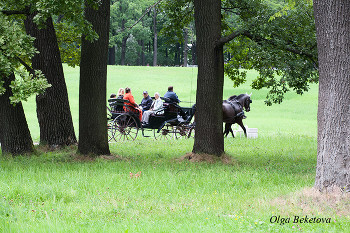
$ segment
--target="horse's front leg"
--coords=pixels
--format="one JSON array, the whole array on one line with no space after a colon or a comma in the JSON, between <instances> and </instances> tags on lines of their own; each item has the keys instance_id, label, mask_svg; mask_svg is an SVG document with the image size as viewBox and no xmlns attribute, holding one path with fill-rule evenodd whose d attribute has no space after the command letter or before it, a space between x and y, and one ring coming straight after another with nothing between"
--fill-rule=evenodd
<instances>
[{"instance_id":1,"label":"horse's front leg","mask_svg":"<svg viewBox=\"0 0 350 233\"><path fill-rule=\"evenodd\" d=\"M245 136L246 138L247 136L246 129L244 125L243 126L243 122L242 119L238 119L240 120L237 120L237 124L243 129Z\"/></svg>"}]
</instances>

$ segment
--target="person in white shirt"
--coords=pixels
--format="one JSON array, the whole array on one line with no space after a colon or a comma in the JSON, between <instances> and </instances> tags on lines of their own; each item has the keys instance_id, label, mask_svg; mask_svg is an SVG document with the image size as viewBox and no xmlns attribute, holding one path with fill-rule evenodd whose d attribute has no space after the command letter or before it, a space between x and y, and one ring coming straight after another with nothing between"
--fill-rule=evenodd
<instances>
[{"instance_id":1,"label":"person in white shirt","mask_svg":"<svg viewBox=\"0 0 350 233\"><path fill-rule=\"evenodd\" d=\"M153 113L157 112L157 114L162 114L165 112L161 109L163 109L163 102L160 98L160 95L157 91L155 94L155 100L152 104L150 110L144 112L142 118L142 122L146 124L148 124L150 115Z\"/></svg>"}]
</instances>

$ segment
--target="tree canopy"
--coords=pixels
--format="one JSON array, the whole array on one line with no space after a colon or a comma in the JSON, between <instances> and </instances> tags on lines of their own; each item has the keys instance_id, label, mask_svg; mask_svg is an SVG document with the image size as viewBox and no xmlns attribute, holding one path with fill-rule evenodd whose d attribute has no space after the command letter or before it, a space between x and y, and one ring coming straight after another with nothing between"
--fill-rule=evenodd
<instances>
[{"instance_id":1,"label":"tree canopy","mask_svg":"<svg viewBox=\"0 0 350 233\"><path fill-rule=\"evenodd\" d=\"M242 69L254 69L259 72L259 76L253 81L252 86L255 89L268 88L269 90L266 101L267 106L273 103L280 103L283 99L284 93L291 89L300 94L308 90L308 84L313 83L318 81L318 73L317 48L312 4L305 2L299 2L292 8L282 8L284 13L280 15L281 10L271 7L271 5L259 0L245 0L242 4L235 1L227 1L228 6L225 11L224 34L230 36L235 35L236 37L228 44L226 50L230 55L225 66L225 72L234 82L234 86L237 86L246 80L246 72Z\"/></svg>"},{"instance_id":2,"label":"tree canopy","mask_svg":"<svg viewBox=\"0 0 350 233\"><path fill-rule=\"evenodd\" d=\"M318 82L318 72L317 49L312 2L308 0L284 1L245 0L241 1L223 0L221 7L221 27L223 39L218 43L225 43L225 73L232 80L235 88L246 81L246 69L256 69L260 74L251 84L254 89L269 88L265 103L269 106L273 103L281 103L286 92L292 90L299 94L303 94L308 88L308 84ZM169 23L165 30L181 37L181 32L185 25L189 25L193 20L193 5L191 0L183 0L181 1L164 1L164 6L169 17Z\"/></svg>"},{"instance_id":3,"label":"tree canopy","mask_svg":"<svg viewBox=\"0 0 350 233\"><path fill-rule=\"evenodd\" d=\"M3 94L5 90L3 86L5 77L6 78L12 73L17 74L17 79L11 82L11 87L14 95L10 97L12 103L17 103L28 98L31 94L40 94L49 86L40 70L33 70L30 66L30 60L37 52L33 45L34 38L27 35L23 30L20 24L4 14L0 13L0 51L1 49L0 58L0 94Z\"/></svg>"}]
</instances>

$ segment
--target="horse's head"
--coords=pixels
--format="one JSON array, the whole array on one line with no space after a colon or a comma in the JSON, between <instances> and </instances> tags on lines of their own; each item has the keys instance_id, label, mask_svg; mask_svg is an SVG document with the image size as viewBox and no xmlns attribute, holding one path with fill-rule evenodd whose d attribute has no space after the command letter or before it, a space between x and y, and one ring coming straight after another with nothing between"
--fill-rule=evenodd
<instances>
[{"instance_id":1,"label":"horse's head","mask_svg":"<svg viewBox=\"0 0 350 233\"><path fill-rule=\"evenodd\" d=\"M250 110L250 103L252 103L252 102L251 98L250 98L252 94L248 95L249 94L245 94L243 98L243 106L248 113Z\"/></svg>"}]
</instances>

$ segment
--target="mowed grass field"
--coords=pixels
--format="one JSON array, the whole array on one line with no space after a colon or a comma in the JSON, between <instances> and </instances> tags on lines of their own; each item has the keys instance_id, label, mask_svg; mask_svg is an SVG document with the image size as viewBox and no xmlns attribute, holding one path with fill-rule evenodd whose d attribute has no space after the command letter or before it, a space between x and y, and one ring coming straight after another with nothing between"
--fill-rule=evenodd
<instances>
[{"instance_id":1,"label":"mowed grass field","mask_svg":"<svg viewBox=\"0 0 350 233\"><path fill-rule=\"evenodd\" d=\"M223 99L227 99L229 96L253 92L252 97L251 112L245 114L248 118L243 122L250 128L258 128L260 136L272 136L277 134L302 135L314 137L317 131L317 94L318 90L317 85L313 85L310 91L301 96L291 92L286 94L285 101L281 104L274 105L270 107L266 106L264 102L267 92L266 90L253 90L250 86L251 80L259 74L255 71L249 71L247 83L237 88L232 87L232 81L225 77L224 94ZM170 85L174 85L174 90L182 101L181 106L191 106L196 100L196 88L197 68L171 67L140 67L118 66L108 66L107 99L111 93L116 93L120 87L130 87L136 102L140 103L143 97L142 92L146 89L152 97L156 91L164 95ZM76 133L78 134L79 92L79 67L72 68L65 65L64 68L70 103ZM34 141L39 141L39 134L40 134L35 111L36 108L34 96L28 102L24 103L25 112L32 135ZM210 105L207 110L210 111Z\"/></svg>"},{"instance_id":2,"label":"mowed grass field","mask_svg":"<svg viewBox=\"0 0 350 233\"><path fill-rule=\"evenodd\" d=\"M310 91L301 96L289 92L283 104L267 107L264 103L266 90L257 91L250 88L249 83L258 73L250 70L247 84L234 89L230 80L225 79L224 99L234 94L253 92L251 109L244 123L251 128L258 128L260 136L256 139L234 138L230 137L225 140L225 150L232 162L196 163L178 159L192 150L193 139L183 140L156 141L152 138L138 137L134 142L110 143L111 153L117 157L101 157L94 160L84 159L76 156L76 147L72 146L59 151L53 151L38 147L38 154L30 157L0 158L0 232L297 232L350 232L349 201L321 197L310 188L314 183L316 160L316 139L317 85L312 85ZM169 85L173 85L180 99L187 102L195 102L196 80L197 68L147 67L127 67L113 66L108 68L108 94L117 92L118 88L129 86L137 102L141 101L143 89L152 94L157 91L163 95ZM78 133L78 110L79 68L72 68L65 66L65 72L76 133ZM34 141L39 141L39 132L35 111L35 102L33 98L23 105ZM293 223L294 216L304 217L331 218L330 223ZM287 224L271 223L274 216L291 220ZM130 178L130 172L134 173L141 172L141 176L137 178ZM191 103L182 103L184 107Z\"/></svg>"}]
</instances>

